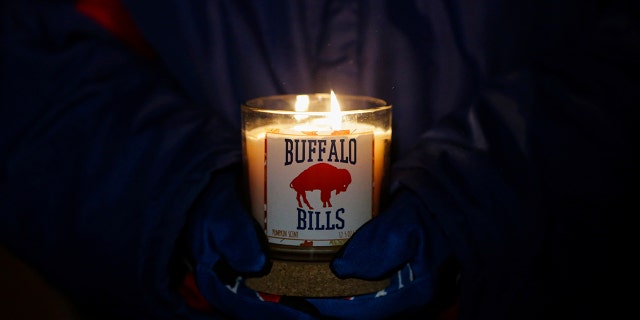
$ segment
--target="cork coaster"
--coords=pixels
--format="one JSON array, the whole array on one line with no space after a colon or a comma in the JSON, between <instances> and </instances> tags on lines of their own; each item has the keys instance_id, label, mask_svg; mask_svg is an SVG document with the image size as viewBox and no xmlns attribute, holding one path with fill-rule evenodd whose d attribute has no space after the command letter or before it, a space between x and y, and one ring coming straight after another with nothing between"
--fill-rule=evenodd
<instances>
[{"instance_id":1,"label":"cork coaster","mask_svg":"<svg viewBox=\"0 0 640 320\"><path fill-rule=\"evenodd\" d=\"M249 278L245 279L246 285L256 291L273 294L291 296L314 297L342 297L358 295L376 292L388 287L389 279L385 279L377 281L369 281L358 279L338 279L331 271L328 262L301 262L293 261L273 260L273 265L271 271L268 275L257 278Z\"/></svg>"}]
</instances>

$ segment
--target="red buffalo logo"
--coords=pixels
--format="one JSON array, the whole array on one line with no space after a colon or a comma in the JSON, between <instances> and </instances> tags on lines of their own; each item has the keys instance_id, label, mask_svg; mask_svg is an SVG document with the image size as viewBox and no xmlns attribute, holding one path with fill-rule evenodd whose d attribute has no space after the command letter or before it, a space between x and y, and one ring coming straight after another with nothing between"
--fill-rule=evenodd
<instances>
[{"instance_id":1,"label":"red buffalo logo","mask_svg":"<svg viewBox=\"0 0 640 320\"><path fill-rule=\"evenodd\" d=\"M319 163L309 167L303 171L295 178L291 181L290 186L297 192L296 199L300 208L302 207L301 198L310 210L314 210L307 200L306 191L320 190L320 198L324 207L331 206L331 191L336 190L336 195L347 190L348 185L351 183L351 176L348 170L344 169L339 169L331 165L323 163Z\"/></svg>"}]
</instances>

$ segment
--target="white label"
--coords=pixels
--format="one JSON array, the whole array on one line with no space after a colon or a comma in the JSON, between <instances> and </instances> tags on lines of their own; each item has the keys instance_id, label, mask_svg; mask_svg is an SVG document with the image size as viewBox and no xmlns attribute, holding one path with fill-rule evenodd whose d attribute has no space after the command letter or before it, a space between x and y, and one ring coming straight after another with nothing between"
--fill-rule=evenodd
<instances>
[{"instance_id":1,"label":"white label","mask_svg":"<svg viewBox=\"0 0 640 320\"><path fill-rule=\"evenodd\" d=\"M297 135L277 133L266 133L266 141L265 230L270 243L297 246L334 246L343 244L359 227L372 218L373 194L373 133L330 135Z\"/></svg>"}]
</instances>

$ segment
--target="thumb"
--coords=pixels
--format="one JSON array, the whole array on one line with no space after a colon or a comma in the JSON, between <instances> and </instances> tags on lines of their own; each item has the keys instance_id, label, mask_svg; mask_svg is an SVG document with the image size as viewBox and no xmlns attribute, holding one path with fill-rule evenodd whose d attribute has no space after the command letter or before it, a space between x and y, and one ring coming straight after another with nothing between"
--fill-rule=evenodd
<instances>
[{"instance_id":1,"label":"thumb","mask_svg":"<svg viewBox=\"0 0 640 320\"><path fill-rule=\"evenodd\" d=\"M341 249L331 263L332 271L340 278L353 277L372 280L385 277L403 266L416 255L422 244L424 236L421 226L420 212L423 207L418 199L407 191L398 195L386 210L360 228Z\"/></svg>"},{"instance_id":2,"label":"thumb","mask_svg":"<svg viewBox=\"0 0 640 320\"><path fill-rule=\"evenodd\" d=\"M260 273L267 265L267 259L265 253L266 239L258 224L242 205L236 188L238 180L234 171L223 171L215 174L211 182L201 196L200 201L201 205L198 205L198 218L194 229L201 238L196 245L201 247L196 254L202 262L215 263L220 259L233 270L242 273Z\"/></svg>"}]
</instances>

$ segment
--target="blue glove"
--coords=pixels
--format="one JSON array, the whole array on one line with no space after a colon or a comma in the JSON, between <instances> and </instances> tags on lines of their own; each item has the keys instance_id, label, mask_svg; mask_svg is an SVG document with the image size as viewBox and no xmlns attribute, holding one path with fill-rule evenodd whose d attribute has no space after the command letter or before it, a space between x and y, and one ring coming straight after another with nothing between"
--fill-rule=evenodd
<instances>
[{"instance_id":1,"label":"blue glove","mask_svg":"<svg viewBox=\"0 0 640 320\"><path fill-rule=\"evenodd\" d=\"M406 317L419 314L424 317L442 311L443 305L451 301L440 300L440 287L449 288L455 287L455 274L453 280L443 285L439 282L444 271L449 272L451 268L442 269L449 263L450 250L441 231L436 224L429 220L428 212L418 198L408 191L402 191L396 196L387 209L359 229L345 245L331 264L333 272L340 278L358 278L372 280L391 277L390 285L386 289L376 293L344 299L309 299L322 313L328 316L346 319L382 319L400 316Z\"/></svg>"},{"instance_id":2,"label":"blue glove","mask_svg":"<svg viewBox=\"0 0 640 320\"><path fill-rule=\"evenodd\" d=\"M265 254L266 239L262 230L241 204L236 188L238 179L234 171L225 170L215 173L209 185L201 195L193 210L189 226L188 235L194 274L199 291L215 310L234 319L254 319L258 316L262 319L312 319L311 313L317 312L314 307L302 299L289 298L281 299L276 303L265 298L245 285L243 280L245 276L253 276L268 273L271 265Z\"/></svg>"}]
</instances>

